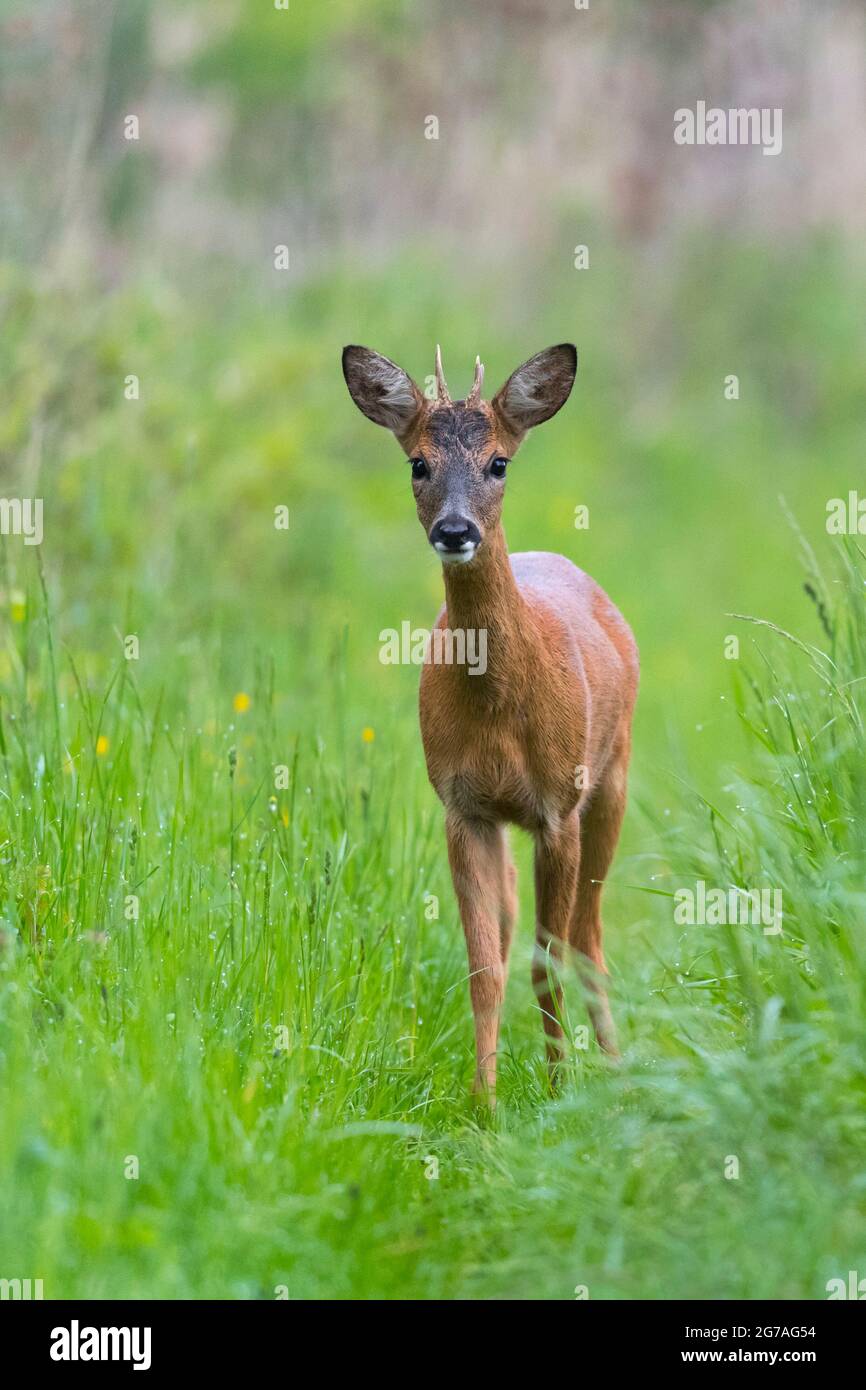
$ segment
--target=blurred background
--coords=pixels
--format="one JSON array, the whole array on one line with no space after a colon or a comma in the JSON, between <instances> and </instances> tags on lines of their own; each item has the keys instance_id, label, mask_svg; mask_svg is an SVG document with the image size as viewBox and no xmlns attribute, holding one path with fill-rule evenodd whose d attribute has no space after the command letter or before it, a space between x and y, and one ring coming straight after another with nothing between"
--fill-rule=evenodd
<instances>
[{"instance_id":1,"label":"blurred background","mask_svg":"<svg viewBox=\"0 0 866 1390\"><path fill-rule=\"evenodd\" d=\"M553 340L574 339L581 355L577 387L567 410L523 447L504 512L511 547L559 549L596 575L634 624L644 659L639 731L649 762L709 765L727 749L719 701L728 684L722 645L734 612L758 613L801 631L818 621L801 585L787 509L816 545L824 539L825 504L862 478L866 392L863 321L866 202L866 12L853 0L661 0L577 9L565 0L493 0L480 12L407 0L273 4L2 0L2 399L0 426L3 489L46 498L45 563L65 640L103 666L118 626L133 625L174 669L165 698L185 709L195 672L230 689L250 684L263 653L278 664L278 687L300 722L333 683L337 649L361 723L412 710L417 672L379 665L380 629L431 622L442 582L417 526L399 448L355 413L339 375L341 345L359 340L393 357L423 382L439 340L453 393L466 391L475 353L482 354L491 392L518 362ZM673 142L673 111L697 102L784 109L782 153L768 158L756 147L680 147ZM7 601L27 591L26 555L7 549ZM274 530L274 506L289 506L289 532ZM589 530L573 527L578 505L589 507ZM739 400L725 399L728 375L739 377Z\"/></svg>"}]
</instances>

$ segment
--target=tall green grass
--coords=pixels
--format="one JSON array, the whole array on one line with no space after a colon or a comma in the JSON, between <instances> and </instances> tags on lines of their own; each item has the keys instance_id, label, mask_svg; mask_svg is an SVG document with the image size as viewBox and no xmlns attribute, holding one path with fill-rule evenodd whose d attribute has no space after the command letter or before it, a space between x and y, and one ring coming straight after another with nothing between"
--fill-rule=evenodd
<instances>
[{"instance_id":1,"label":"tall green grass","mask_svg":"<svg viewBox=\"0 0 866 1390\"><path fill-rule=\"evenodd\" d=\"M16 272L0 276L8 329L0 349L8 389L0 406L5 495L44 495L46 539L38 553L7 536L0 552L0 1278L42 1278L46 1297L544 1297L812 1297L852 1268L866 1274L864 1142L864 563L856 547L806 557L807 596L774 498L781 483L810 537L822 529L824 497L847 491L861 410L850 371L831 412L786 423L785 386L770 375L729 410L720 397L721 366L744 350L777 363L791 321L761 329L733 296L721 328L684 271L683 302L707 351L682 385L653 376L625 327L640 288L583 280L573 323L554 275L550 303L532 304L533 339L503 315L495 279L459 294L449 332L476 351L479 322L487 326L491 381L543 343L572 334L589 348L573 403L520 453L505 508L512 546L561 550L594 572L636 627L643 663L629 815L606 895L607 950L624 1059L619 1069L578 1048L561 1092L550 1096L531 972L530 846L517 839L522 909L503 1026L499 1110L481 1118L469 1100L473 1043L463 940L448 880L440 810L424 778L417 731L417 671L378 663L379 630L433 620L442 584L417 528L399 453L342 401L338 345L364 339L424 374L413 353L440 326L440 279L406 263L414 294L410 335L399 276L310 286L273 305L224 295L217 320L200 296L157 282L112 296L41 291ZM781 888L784 928L676 925L673 894L702 878L710 887ZM790 319L807 326L818 310L843 358L852 299L836 277L786 279ZM567 978L569 1035L587 1021L576 977ZM725 616L732 608L766 617L794 634ZM574 504L590 505L591 531L574 532ZM276 503L291 507L290 532L273 530ZM738 632L740 659L723 661L723 637ZM127 372L140 375L140 401L123 399ZM735 512L731 499L748 486L752 506ZM139 637L138 659L125 658L125 636ZM755 470L756 438L771 461Z\"/></svg>"},{"instance_id":2,"label":"tall green grass","mask_svg":"<svg viewBox=\"0 0 866 1390\"><path fill-rule=\"evenodd\" d=\"M266 668L246 710L179 728L138 691L134 663L121 657L107 686L94 688L59 641L45 592L35 583L6 648L0 812L3 935L0 980L2 1275L43 1279L47 1296L428 1297L591 1297L823 1297L826 1280L866 1263L866 1069L863 924L866 804L863 716L864 568L852 546L828 585L812 578L824 628L821 644L759 626L732 701L748 739L739 766L711 800L688 793L615 874L608 915L621 924L638 888L648 915L613 935L614 987L626 1055L619 1070L581 1052L560 1095L547 1094L539 1021L529 991L526 940L517 951L503 1045L501 1104L493 1122L480 1122L466 1095L472 1052L463 950L447 883L438 817L414 772L417 759L402 729L364 743L335 710L320 719L328 739L296 743L284 764ZM786 908L781 936L750 926L676 928L669 893L699 877L716 886L780 885ZM584 1019L575 981L569 982L570 1026ZM430 892L441 900L441 920L427 920ZM272 769L286 766L288 786L274 791Z\"/></svg>"}]
</instances>

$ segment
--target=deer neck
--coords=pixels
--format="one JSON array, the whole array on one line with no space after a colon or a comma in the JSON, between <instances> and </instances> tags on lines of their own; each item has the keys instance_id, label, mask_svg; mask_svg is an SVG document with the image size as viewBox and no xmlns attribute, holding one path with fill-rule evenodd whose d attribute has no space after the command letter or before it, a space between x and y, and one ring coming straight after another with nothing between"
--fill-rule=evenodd
<instances>
[{"instance_id":1,"label":"deer neck","mask_svg":"<svg viewBox=\"0 0 866 1390\"><path fill-rule=\"evenodd\" d=\"M456 668L466 692L488 704L522 699L524 681L521 676L528 668L528 643L530 636L527 609L514 577L502 528L498 527L486 538L474 560L464 565L443 566L448 626L451 631L475 632L475 652L480 641L485 641L486 669L482 672L467 665Z\"/></svg>"}]
</instances>

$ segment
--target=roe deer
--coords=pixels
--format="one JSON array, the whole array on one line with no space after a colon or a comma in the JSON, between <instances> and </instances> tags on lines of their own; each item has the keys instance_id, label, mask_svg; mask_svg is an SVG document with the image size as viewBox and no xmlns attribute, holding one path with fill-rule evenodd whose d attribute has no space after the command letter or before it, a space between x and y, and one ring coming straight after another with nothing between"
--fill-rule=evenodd
<instances>
[{"instance_id":1,"label":"roe deer","mask_svg":"<svg viewBox=\"0 0 866 1390\"><path fill-rule=\"evenodd\" d=\"M516 910L515 871L506 842L506 822L530 830L535 836L536 944L533 956L533 982L543 1015L549 1065L554 1078L562 1050L560 964L566 943L576 951L598 1044L614 1056L617 1048L605 987L600 899L623 819L638 668L637 648L629 627L598 584L561 555L536 551L509 555L500 521L507 466L529 429L551 418L569 398L578 359L573 344L560 344L534 356L515 371L489 403L481 398L483 368L477 359L474 385L467 399L452 402L436 354L436 399L428 400L405 372L390 360L362 346L345 347L342 366L350 394L364 415L393 432L409 458L418 517L443 566L446 603L437 620L441 629L486 631L487 663L484 672L458 665L424 663L420 689L420 726L429 778L445 808L449 861L467 945L477 1058L475 1086L493 1098L500 1017Z\"/></svg>"}]
</instances>

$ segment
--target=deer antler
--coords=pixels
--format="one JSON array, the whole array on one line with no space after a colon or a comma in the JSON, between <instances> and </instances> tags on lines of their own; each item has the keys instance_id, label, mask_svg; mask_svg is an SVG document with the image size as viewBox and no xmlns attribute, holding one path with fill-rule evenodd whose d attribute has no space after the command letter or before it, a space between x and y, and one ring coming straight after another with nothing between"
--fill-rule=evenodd
<instances>
[{"instance_id":1,"label":"deer antler","mask_svg":"<svg viewBox=\"0 0 866 1390\"><path fill-rule=\"evenodd\" d=\"M435 363L435 370L437 386L437 403L442 405L449 406L453 404L449 394L443 371L440 346L437 343Z\"/></svg>"},{"instance_id":2,"label":"deer antler","mask_svg":"<svg viewBox=\"0 0 866 1390\"><path fill-rule=\"evenodd\" d=\"M480 360L480 357L476 357L475 372L473 385L465 403L467 407L472 407L477 406L480 400L484 374L484 367Z\"/></svg>"}]
</instances>

